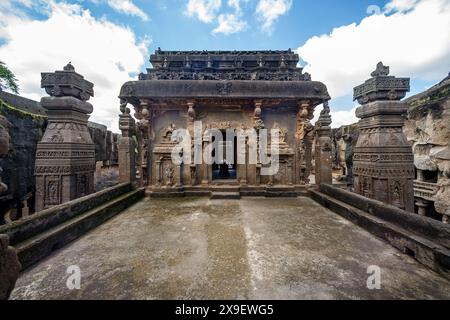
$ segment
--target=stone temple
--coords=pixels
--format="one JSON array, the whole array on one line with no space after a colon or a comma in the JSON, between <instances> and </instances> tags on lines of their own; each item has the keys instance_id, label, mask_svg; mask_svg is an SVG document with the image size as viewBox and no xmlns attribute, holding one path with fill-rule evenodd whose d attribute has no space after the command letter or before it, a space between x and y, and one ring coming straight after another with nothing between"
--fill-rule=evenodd
<instances>
[{"instance_id":1,"label":"stone temple","mask_svg":"<svg viewBox=\"0 0 450 320\"><path fill-rule=\"evenodd\" d=\"M138 160L141 186L146 186L149 194L167 192L197 194L220 185L240 186L241 192L258 194L280 190L275 186L285 186L284 191L294 193L310 182L313 129L311 121L316 106L330 100L325 84L311 81L309 74L303 72L298 66L299 56L291 51L220 51L214 52L204 51L178 52L157 50L150 60L154 68L139 76L139 81L125 83L120 94L123 106L122 125L126 122L128 110L126 104L133 105L138 128L143 137ZM253 128L257 133L262 129L279 131L279 173L271 176L261 174L262 164L257 160L251 163L248 148L259 143L251 138L244 141L243 161L239 164L236 158L220 159L213 163L183 163L177 166L173 166L171 154L175 142L171 141L172 132L178 128L188 129L193 137L195 121L201 122L200 130L215 129L223 133L222 145L224 150L228 147L237 154L237 138L226 136L225 132ZM192 144L192 155L196 144L208 145L212 138L203 136ZM123 132L129 130L125 123Z\"/></svg>"},{"instance_id":2,"label":"stone temple","mask_svg":"<svg viewBox=\"0 0 450 320\"><path fill-rule=\"evenodd\" d=\"M410 87L410 78L391 76L389 68L380 62L368 80L354 88L354 97L361 105L356 112L359 122L346 128L332 129L330 98L325 84L315 81L298 66L299 56L290 50L276 51L163 51L159 49L150 58L152 66L135 81L124 83L118 95L118 119L121 136L115 136L100 125L88 122L89 114L99 106L88 103L94 86L69 64L61 71L42 74L42 87L48 95L39 102L0 92L0 217L0 299L278 299L450 299L449 150L449 77L418 96L403 100ZM67 290L68 271L77 269L82 273L79 290ZM102 167L108 164L116 171L115 181L102 180ZM373 288L370 273L381 271L380 288ZM317 122L312 123L315 109L321 107Z\"/></svg>"}]
</instances>

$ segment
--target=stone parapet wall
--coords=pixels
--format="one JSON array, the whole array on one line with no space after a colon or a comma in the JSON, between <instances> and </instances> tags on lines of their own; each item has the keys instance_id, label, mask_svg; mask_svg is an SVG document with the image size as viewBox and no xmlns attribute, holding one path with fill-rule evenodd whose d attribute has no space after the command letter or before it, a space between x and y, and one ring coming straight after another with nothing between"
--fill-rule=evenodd
<instances>
[{"instance_id":1,"label":"stone parapet wall","mask_svg":"<svg viewBox=\"0 0 450 320\"><path fill-rule=\"evenodd\" d=\"M121 184L90 195L44 210L31 216L4 226L0 226L0 234L8 234L10 238L10 244L15 245L44 231L61 224L66 221L78 215L113 199L125 193L129 192L133 189L130 184Z\"/></svg>"},{"instance_id":2,"label":"stone parapet wall","mask_svg":"<svg viewBox=\"0 0 450 320\"><path fill-rule=\"evenodd\" d=\"M47 122L45 116L40 115L28 112L18 106L14 106L0 99L0 114L6 117L12 126L9 128L10 142L10 150L8 154L0 158L0 165L3 169L2 178L3 182L9 187L5 194L0 195L0 221L3 220L4 215L9 208L13 208L13 210L8 218L13 219L19 218L23 215L27 215L28 211L33 211L35 184L34 172L36 148L38 141L42 138ZM29 210L25 208L21 206L30 206Z\"/></svg>"},{"instance_id":3,"label":"stone parapet wall","mask_svg":"<svg viewBox=\"0 0 450 320\"><path fill-rule=\"evenodd\" d=\"M417 215L373 199L369 199L360 195L329 185L321 185L319 190L310 190L311 197L320 204L346 218L375 235L385 240L398 249L411 256L424 265L450 278L450 226L430 218Z\"/></svg>"}]
</instances>

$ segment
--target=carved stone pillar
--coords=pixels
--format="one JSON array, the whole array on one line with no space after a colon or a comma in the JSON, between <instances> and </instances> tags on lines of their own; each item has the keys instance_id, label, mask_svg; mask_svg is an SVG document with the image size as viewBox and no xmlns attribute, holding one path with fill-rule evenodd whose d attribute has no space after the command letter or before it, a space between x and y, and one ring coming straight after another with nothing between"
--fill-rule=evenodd
<instances>
[{"instance_id":1,"label":"carved stone pillar","mask_svg":"<svg viewBox=\"0 0 450 320\"><path fill-rule=\"evenodd\" d=\"M320 186L321 183L332 184L332 157L331 124L331 119L330 110L328 102L324 102L324 106L323 110L320 115L319 119L316 125L316 133L315 156L315 174L316 184Z\"/></svg>"},{"instance_id":2,"label":"carved stone pillar","mask_svg":"<svg viewBox=\"0 0 450 320\"><path fill-rule=\"evenodd\" d=\"M297 116L295 139L295 159L294 170L295 176L294 183L300 185L304 185L309 183L309 177L311 172L312 150L312 135L314 131L314 127L310 122L313 116L308 102L300 102L298 106L299 108Z\"/></svg>"},{"instance_id":3,"label":"carved stone pillar","mask_svg":"<svg viewBox=\"0 0 450 320\"><path fill-rule=\"evenodd\" d=\"M254 100L253 123L253 127L257 134L249 143L255 146L257 159L256 163L251 164L249 163L247 167L248 169L248 178L249 176L248 182L251 184L260 185L261 179L261 168L262 166L260 160L260 156L259 151L260 145L259 134L260 130L266 128L261 116L262 114L263 100ZM257 140L253 142L254 138Z\"/></svg>"},{"instance_id":4,"label":"carved stone pillar","mask_svg":"<svg viewBox=\"0 0 450 320\"><path fill-rule=\"evenodd\" d=\"M35 174L36 178L36 211L40 211L49 207L70 201L94 192L95 147L87 127L88 116L93 110L93 106L86 101L93 95L93 85L76 72L73 66L69 64L61 71L53 73L43 73L41 85L51 97L41 98L41 105L47 110L48 124L42 139L37 146Z\"/></svg>"},{"instance_id":5,"label":"carved stone pillar","mask_svg":"<svg viewBox=\"0 0 450 320\"><path fill-rule=\"evenodd\" d=\"M389 67L386 67L380 62L369 80L354 89L354 97L362 106L357 109L356 114L360 119L358 126L360 131L354 154L354 191L358 193L395 206L414 213L414 203L413 182L415 175L412 150L402 130L404 123L404 116L409 108L405 103L400 101L409 89L409 78L397 78L389 75Z\"/></svg>"},{"instance_id":6,"label":"carved stone pillar","mask_svg":"<svg viewBox=\"0 0 450 320\"><path fill-rule=\"evenodd\" d=\"M119 160L119 183L134 183L136 179L136 153L135 151L136 147L135 142L133 138L135 135L135 122L130 113L130 109L126 107L127 103L126 101L121 101L121 109L122 113L119 117L119 128L123 134L119 140L118 148L119 154L118 156Z\"/></svg>"},{"instance_id":7,"label":"carved stone pillar","mask_svg":"<svg viewBox=\"0 0 450 320\"><path fill-rule=\"evenodd\" d=\"M417 170L417 180L420 181L424 181L424 175L422 170L418 169Z\"/></svg>"},{"instance_id":8,"label":"carved stone pillar","mask_svg":"<svg viewBox=\"0 0 450 320\"><path fill-rule=\"evenodd\" d=\"M162 170L162 159L161 157L156 160L156 167L155 165L156 171L156 185L157 187L161 187L162 183L162 175L163 177Z\"/></svg>"},{"instance_id":9,"label":"carved stone pillar","mask_svg":"<svg viewBox=\"0 0 450 320\"><path fill-rule=\"evenodd\" d=\"M248 184L247 178L247 174L248 154L248 149L247 138L245 135L241 135L239 136L238 137L239 141L238 142L238 146L245 146L243 147L244 155L243 153L244 159L244 163L240 164L239 162L237 165L237 179L240 185L244 185L244 186Z\"/></svg>"},{"instance_id":10,"label":"carved stone pillar","mask_svg":"<svg viewBox=\"0 0 450 320\"><path fill-rule=\"evenodd\" d=\"M209 181L210 172L209 174L210 167L205 161L205 159L203 159L202 164L202 179L201 183L204 187L205 186L209 185L210 179ZM204 136L203 139L202 144L203 142L203 146L202 150L204 151L208 145L210 141Z\"/></svg>"},{"instance_id":11,"label":"carved stone pillar","mask_svg":"<svg viewBox=\"0 0 450 320\"><path fill-rule=\"evenodd\" d=\"M181 187L182 185L182 181L181 176L182 178L182 166L180 165L176 165L175 168L175 187Z\"/></svg>"},{"instance_id":12,"label":"carved stone pillar","mask_svg":"<svg viewBox=\"0 0 450 320\"><path fill-rule=\"evenodd\" d=\"M185 165L189 165L190 175L190 183L193 187L197 182L197 167L195 163L195 143L194 136L195 138L194 126L196 118L195 103L195 101L188 101L187 104L188 109L187 113L188 117L188 121L187 126L189 133L191 137L191 163Z\"/></svg>"},{"instance_id":13,"label":"carved stone pillar","mask_svg":"<svg viewBox=\"0 0 450 320\"><path fill-rule=\"evenodd\" d=\"M416 204L418 208L418 214L421 216L426 216L427 209L428 205L428 201L420 199L419 198L416 202Z\"/></svg>"}]
</instances>

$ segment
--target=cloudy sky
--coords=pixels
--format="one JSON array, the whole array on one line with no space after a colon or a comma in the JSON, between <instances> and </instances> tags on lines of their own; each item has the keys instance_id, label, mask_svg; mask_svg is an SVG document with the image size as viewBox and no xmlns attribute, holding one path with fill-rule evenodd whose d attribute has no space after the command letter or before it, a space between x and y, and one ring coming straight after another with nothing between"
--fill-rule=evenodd
<instances>
[{"instance_id":1,"label":"cloudy sky","mask_svg":"<svg viewBox=\"0 0 450 320\"><path fill-rule=\"evenodd\" d=\"M326 83L333 99L331 103L335 127L356 121L354 114L355 104L352 100L352 88L365 80L380 60L391 66L391 74L410 77L412 82L412 94L422 91L447 76L450 70L450 0L185 0L0 0L0 57L13 71L19 80L22 95L38 100L45 94L40 87L40 72L57 70L71 61L79 72L95 84L94 112L91 119L104 124L116 131L119 106L117 98L121 85L149 67L148 55L159 47L165 50L213 50L296 49L302 58L301 63L314 79Z\"/></svg>"}]
</instances>

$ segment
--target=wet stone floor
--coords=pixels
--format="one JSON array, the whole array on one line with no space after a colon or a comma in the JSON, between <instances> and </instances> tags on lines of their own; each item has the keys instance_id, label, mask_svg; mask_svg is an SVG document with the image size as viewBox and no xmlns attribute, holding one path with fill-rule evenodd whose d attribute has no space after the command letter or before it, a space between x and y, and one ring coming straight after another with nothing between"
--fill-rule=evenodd
<instances>
[{"instance_id":1,"label":"wet stone floor","mask_svg":"<svg viewBox=\"0 0 450 320\"><path fill-rule=\"evenodd\" d=\"M12 295L12 299L416 299L450 299L450 282L363 230L307 198L285 199L247 198L240 200L210 200L206 198L163 199L145 199L81 238L58 251L22 274ZM367 289L367 268L372 265L381 267L381 290ZM67 267L77 265L81 272L80 290L69 290L66 284L69 277Z\"/></svg>"}]
</instances>

